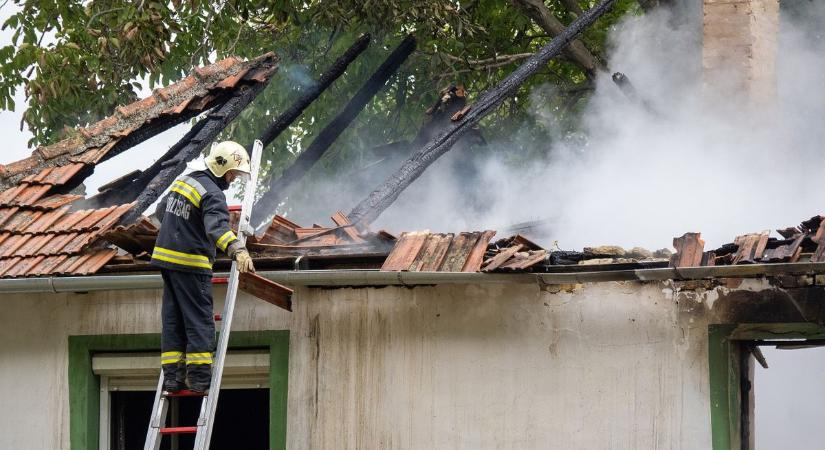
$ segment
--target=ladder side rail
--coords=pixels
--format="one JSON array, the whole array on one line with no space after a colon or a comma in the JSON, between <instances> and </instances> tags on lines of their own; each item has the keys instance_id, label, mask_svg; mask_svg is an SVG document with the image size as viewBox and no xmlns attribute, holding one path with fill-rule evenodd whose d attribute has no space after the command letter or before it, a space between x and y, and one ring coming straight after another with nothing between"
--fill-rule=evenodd
<instances>
[{"instance_id":1,"label":"ladder side rail","mask_svg":"<svg viewBox=\"0 0 825 450\"><path fill-rule=\"evenodd\" d=\"M159 450L162 438L159 430L164 426L167 409L167 399L162 395L163 373L161 369L161 371L154 399L146 437L144 446L144 450Z\"/></svg>"},{"instance_id":2,"label":"ladder side rail","mask_svg":"<svg viewBox=\"0 0 825 450\"><path fill-rule=\"evenodd\" d=\"M203 399L194 448L196 450L205 450L209 448L224 365L239 282L239 273L237 269L237 263L233 261L228 284L217 351L213 366L212 379L209 394ZM263 146L260 140L255 140L251 160L250 178L247 183L241 210L238 228L238 238L241 244L245 246L247 237L251 232L250 221L251 211L258 179L258 175Z\"/></svg>"}]
</instances>

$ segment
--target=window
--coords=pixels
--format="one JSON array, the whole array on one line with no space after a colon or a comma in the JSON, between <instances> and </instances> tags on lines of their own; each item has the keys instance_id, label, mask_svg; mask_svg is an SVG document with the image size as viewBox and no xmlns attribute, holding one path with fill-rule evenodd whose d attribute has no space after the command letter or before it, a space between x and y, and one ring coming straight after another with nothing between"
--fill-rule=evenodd
<instances>
[{"instance_id":1,"label":"window","mask_svg":"<svg viewBox=\"0 0 825 450\"><path fill-rule=\"evenodd\" d=\"M101 399L110 401L103 409L111 412L108 416L109 442L118 445L118 438L112 436L111 418L120 419L119 408L123 408L123 421L116 430L127 430L137 419L142 396L148 396L149 405L143 411L148 421L154 386L149 387L138 373L152 360L156 365L160 341L159 334L115 335L70 336L68 373L69 383L70 443L72 450L103 449L108 447L101 445ZM227 390L222 390L217 414L220 418L222 407L228 411L242 407L245 412L243 419L258 420L263 414L268 422L268 449L284 449L286 440L286 417L289 331L238 331L230 335L230 351L236 359L233 377L225 377ZM260 361L264 354L268 354L268 379L257 388L258 381L264 379L253 373L242 374L236 371L260 372L260 368L243 369L244 363L238 357ZM189 420L187 411L194 409L196 415L199 405L182 405L178 413L181 421ZM133 365L130 376L120 369ZM142 376L147 380L157 376L157 372ZM265 411L252 419L250 412ZM217 435L217 418L213 443ZM135 410L131 416L127 406ZM150 389L141 391L140 386ZM155 385L157 377L150 384Z\"/></svg>"},{"instance_id":2,"label":"window","mask_svg":"<svg viewBox=\"0 0 825 450\"><path fill-rule=\"evenodd\" d=\"M141 450L143 446L159 373L158 353L143 353L123 352L94 354L92 358L93 373L100 377L99 441L101 450ZM235 446L248 449L267 449L268 443L269 352L265 350L241 350L228 353L223 376L220 398L221 406L218 410L212 440L216 448L229 448ZM190 426L196 423L201 405L201 398L172 399L167 419L170 426ZM163 439L161 448L170 450L191 449L194 443L194 435L174 435Z\"/></svg>"}]
</instances>

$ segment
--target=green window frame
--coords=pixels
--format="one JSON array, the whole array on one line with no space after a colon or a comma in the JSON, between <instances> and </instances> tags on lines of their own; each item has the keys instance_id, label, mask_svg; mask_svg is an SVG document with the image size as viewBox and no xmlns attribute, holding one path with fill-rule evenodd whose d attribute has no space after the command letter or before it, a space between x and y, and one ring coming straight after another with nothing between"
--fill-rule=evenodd
<instances>
[{"instance_id":1,"label":"green window frame","mask_svg":"<svg viewBox=\"0 0 825 450\"><path fill-rule=\"evenodd\" d=\"M86 335L68 336L68 367L70 430L70 449L75 450L95 450L99 448L99 433L100 377L92 372L92 357L95 352L140 352L153 351L160 352L160 334L121 334L119 335ZM268 331L233 331L229 340L229 347L234 350L267 348L270 354L269 393L270 420L269 424L270 450L283 450L286 446L287 398L289 339L289 330L272 330Z\"/></svg>"},{"instance_id":2,"label":"green window frame","mask_svg":"<svg viewBox=\"0 0 825 450\"><path fill-rule=\"evenodd\" d=\"M742 446L741 411L742 413L741 375L744 347L741 343L756 340L783 339L825 339L825 326L809 323L777 323L773 324L728 324L710 325L708 331L708 343L709 373L711 416L712 450L740 450Z\"/></svg>"}]
</instances>

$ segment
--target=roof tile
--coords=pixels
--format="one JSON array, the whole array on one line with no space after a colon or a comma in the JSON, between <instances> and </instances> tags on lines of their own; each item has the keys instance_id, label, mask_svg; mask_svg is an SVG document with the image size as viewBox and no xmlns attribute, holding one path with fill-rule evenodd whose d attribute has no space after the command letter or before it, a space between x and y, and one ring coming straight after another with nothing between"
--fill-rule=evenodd
<instances>
[{"instance_id":1,"label":"roof tile","mask_svg":"<svg viewBox=\"0 0 825 450\"><path fill-rule=\"evenodd\" d=\"M23 173L27 173L37 168L38 165L42 163L42 159L38 156L34 155L5 165L6 172L6 176L11 176Z\"/></svg>"},{"instance_id":2,"label":"roof tile","mask_svg":"<svg viewBox=\"0 0 825 450\"><path fill-rule=\"evenodd\" d=\"M56 254L67 253L63 251L64 247L68 244L77 239L80 234L76 232L49 236L53 236L43 247L39 249L41 253L54 255Z\"/></svg>"},{"instance_id":3,"label":"roof tile","mask_svg":"<svg viewBox=\"0 0 825 450\"><path fill-rule=\"evenodd\" d=\"M13 235L4 241L0 246L0 258L5 258L13 256L18 249L24 245L27 241L31 239L32 235Z\"/></svg>"},{"instance_id":4,"label":"roof tile","mask_svg":"<svg viewBox=\"0 0 825 450\"><path fill-rule=\"evenodd\" d=\"M39 250L43 247L52 239L53 235L42 234L40 235L33 235L33 237L27 240L26 243L16 250L13 256L32 256L37 255Z\"/></svg>"},{"instance_id":5,"label":"roof tile","mask_svg":"<svg viewBox=\"0 0 825 450\"><path fill-rule=\"evenodd\" d=\"M42 199L31 205L32 208L53 209L61 207L84 197L81 195L63 194L65 195L53 195ZM1 219L0 223L2 223Z\"/></svg>"},{"instance_id":6,"label":"roof tile","mask_svg":"<svg viewBox=\"0 0 825 450\"><path fill-rule=\"evenodd\" d=\"M198 84L198 80L193 75L189 75L181 80L164 88L155 89L154 93L164 101L168 101L173 98L188 91L193 88Z\"/></svg>"},{"instance_id":7,"label":"roof tile","mask_svg":"<svg viewBox=\"0 0 825 450\"><path fill-rule=\"evenodd\" d=\"M97 228L96 225L99 222L114 210L118 208L118 206L114 206L108 208L92 210L85 210L86 216L82 220L75 224L73 228L79 230L83 230Z\"/></svg>"},{"instance_id":8,"label":"roof tile","mask_svg":"<svg viewBox=\"0 0 825 450\"><path fill-rule=\"evenodd\" d=\"M15 265L23 258L15 257L17 258L0 259L0 276L5 276L8 271L15 267Z\"/></svg>"},{"instance_id":9,"label":"roof tile","mask_svg":"<svg viewBox=\"0 0 825 450\"><path fill-rule=\"evenodd\" d=\"M30 210L23 210L14 215L11 219L7 221L1 229L12 233L21 233L29 226L43 215L44 211Z\"/></svg>"},{"instance_id":10,"label":"roof tile","mask_svg":"<svg viewBox=\"0 0 825 450\"><path fill-rule=\"evenodd\" d=\"M9 203L13 204L24 205L30 205L35 203L45 195L53 187L50 185L28 185L24 184L21 186L27 186Z\"/></svg>"},{"instance_id":11,"label":"roof tile","mask_svg":"<svg viewBox=\"0 0 825 450\"><path fill-rule=\"evenodd\" d=\"M29 184L22 184L12 188L8 189L1 193L0 194L0 205L10 205L22 192L28 188Z\"/></svg>"},{"instance_id":12,"label":"roof tile","mask_svg":"<svg viewBox=\"0 0 825 450\"><path fill-rule=\"evenodd\" d=\"M150 96L143 99L124 106L117 107L117 111L121 116L122 118L127 119L135 115L144 113L155 106L158 102L156 98L152 96Z\"/></svg>"},{"instance_id":13,"label":"roof tile","mask_svg":"<svg viewBox=\"0 0 825 450\"><path fill-rule=\"evenodd\" d=\"M38 257L25 258L21 258L19 262L17 263L7 272L3 275L8 277L23 276L27 274L31 270L35 268L41 261L45 259L45 256L36 256Z\"/></svg>"},{"instance_id":14,"label":"roof tile","mask_svg":"<svg viewBox=\"0 0 825 450\"><path fill-rule=\"evenodd\" d=\"M88 214L88 210L81 210L68 214L64 216L55 224L51 227L50 231L55 232L63 232L77 229L76 224L85 218Z\"/></svg>"},{"instance_id":15,"label":"roof tile","mask_svg":"<svg viewBox=\"0 0 825 450\"><path fill-rule=\"evenodd\" d=\"M82 135L79 134L72 137L68 138L46 147L40 147L35 150L35 153L45 160L52 159L62 155L69 154L83 147L85 140Z\"/></svg>"},{"instance_id":16,"label":"roof tile","mask_svg":"<svg viewBox=\"0 0 825 450\"><path fill-rule=\"evenodd\" d=\"M66 183L86 166L84 163L74 163L60 167L56 167L41 181L45 184L58 185L62 185Z\"/></svg>"},{"instance_id":17,"label":"roof tile","mask_svg":"<svg viewBox=\"0 0 825 450\"><path fill-rule=\"evenodd\" d=\"M13 207L0 207L0 225L4 224L16 214L20 209L20 207L15 206Z\"/></svg>"},{"instance_id":18,"label":"roof tile","mask_svg":"<svg viewBox=\"0 0 825 450\"><path fill-rule=\"evenodd\" d=\"M23 231L27 233L43 233L48 231L50 227L68 212L68 208L62 208L45 213L40 216L27 227Z\"/></svg>"},{"instance_id":19,"label":"roof tile","mask_svg":"<svg viewBox=\"0 0 825 450\"><path fill-rule=\"evenodd\" d=\"M93 124L86 128L80 130L80 133L89 138L90 138L107 133L116 126L119 120L116 116L110 116Z\"/></svg>"},{"instance_id":20,"label":"roof tile","mask_svg":"<svg viewBox=\"0 0 825 450\"><path fill-rule=\"evenodd\" d=\"M52 271L67 259L69 255L55 255L46 257L41 263L28 272L28 275L47 275L52 273Z\"/></svg>"},{"instance_id":21,"label":"roof tile","mask_svg":"<svg viewBox=\"0 0 825 450\"><path fill-rule=\"evenodd\" d=\"M242 61L235 57L228 57L215 63L195 69L195 74L201 81L207 81L210 79L220 77L222 78L227 76L229 71L236 65L241 63Z\"/></svg>"}]
</instances>

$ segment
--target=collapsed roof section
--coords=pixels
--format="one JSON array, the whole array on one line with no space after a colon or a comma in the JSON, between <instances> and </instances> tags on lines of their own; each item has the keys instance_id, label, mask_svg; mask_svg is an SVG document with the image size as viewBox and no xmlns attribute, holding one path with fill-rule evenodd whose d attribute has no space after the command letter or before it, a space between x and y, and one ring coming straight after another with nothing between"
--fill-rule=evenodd
<instances>
[{"instance_id":1,"label":"collapsed roof section","mask_svg":"<svg viewBox=\"0 0 825 450\"><path fill-rule=\"evenodd\" d=\"M30 157L0 167L0 277L13 277L55 275L82 275L94 273L116 256L117 250L101 239L101 235L115 226L135 203L125 202L101 208L85 208L81 204L83 196L72 193L93 171L95 165L219 104L236 90L244 86L267 83L277 67L275 54L269 53L249 61L232 57L194 70L193 74L172 85L155 90L151 96L125 106L119 106L113 115L87 127L77 130L69 137L53 145L36 149Z\"/></svg>"}]
</instances>

